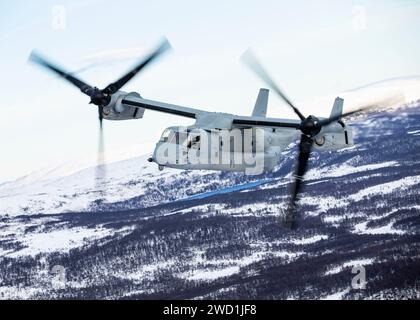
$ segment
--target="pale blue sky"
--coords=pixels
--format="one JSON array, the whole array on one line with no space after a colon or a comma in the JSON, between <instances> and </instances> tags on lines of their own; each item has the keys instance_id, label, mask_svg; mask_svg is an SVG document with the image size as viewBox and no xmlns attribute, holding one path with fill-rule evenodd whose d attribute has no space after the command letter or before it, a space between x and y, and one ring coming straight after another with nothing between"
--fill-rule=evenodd
<instances>
[{"instance_id":1,"label":"pale blue sky","mask_svg":"<svg viewBox=\"0 0 420 320\"><path fill-rule=\"evenodd\" d=\"M35 48L57 62L73 70L85 66L93 55L127 52L147 52L164 36L168 37L174 49L123 89L138 91L146 98L212 110L244 114L250 114L260 83L241 63L239 58L248 47L252 47L270 72L292 99L297 102L313 97L340 91L386 78L420 74L420 45L418 38L420 27L420 1L400 0L356 1L302 1L218 1L110 1L101 0L79 1L21 1L1 0L0 5L0 38L1 48L0 71L1 102L0 134L1 156L0 181L11 179L48 165L87 156L95 157L97 138L96 110L87 104L88 98L66 83L26 62L29 52ZM190 120L146 111L144 120L105 123L107 151L142 144L152 144L166 126L180 124L191 124ZM111 65L93 68L79 75L89 83L102 87L114 80L130 67L135 59L119 59ZM271 116L294 117L278 99L271 95L269 112ZM53 29L53 7L63 5L66 21L64 29ZM153 150L143 145L137 154L145 154ZM306 113L322 114L326 110L313 110L305 109Z\"/></svg>"}]
</instances>

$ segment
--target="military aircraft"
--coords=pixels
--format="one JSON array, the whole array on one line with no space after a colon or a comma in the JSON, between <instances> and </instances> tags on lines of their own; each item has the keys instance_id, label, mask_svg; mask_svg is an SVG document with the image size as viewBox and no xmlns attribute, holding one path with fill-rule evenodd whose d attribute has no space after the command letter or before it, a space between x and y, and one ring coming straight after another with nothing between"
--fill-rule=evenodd
<instances>
[{"instance_id":1,"label":"military aircraft","mask_svg":"<svg viewBox=\"0 0 420 320\"><path fill-rule=\"evenodd\" d=\"M351 127L345 124L341 119L371 107L367 106L343 114L343 99L336 97L329 118L317 117L313 115L305 116L280 89L261 65L251 51L244 53L244 61L294 112L299 119L290 119L270 118L266 116L269 90L264 88L260 89L252 114L248 116L243 116L224 113L209 112L204 110L146 99L136 92L126 92L119 90L136 75L170 48L169 42L165 39L157 48L135 65L132 69L119 79L102 89L90 85L78 78L72 73L50 62L37 53L32 52L29 60L53 72L69 82L90 98L90 104L97 106L100 126L100 135L102 144L102 120L128 120L142 118L146 109L194 119L196 123L187 127L170 127L165 129L149 161L154 162L162 169L166 167L185 169L235 171L257 173L274 170L281 156L281 152L300 137L296 167L294 171L294 179L291 189L291 202L284 219L284 226L291 228L296 225L296 212L295 207L302 184L303 178L308 167L308 161L312 149L341 149L353 145L353 136Z\"/></svg>"}]
</instances>

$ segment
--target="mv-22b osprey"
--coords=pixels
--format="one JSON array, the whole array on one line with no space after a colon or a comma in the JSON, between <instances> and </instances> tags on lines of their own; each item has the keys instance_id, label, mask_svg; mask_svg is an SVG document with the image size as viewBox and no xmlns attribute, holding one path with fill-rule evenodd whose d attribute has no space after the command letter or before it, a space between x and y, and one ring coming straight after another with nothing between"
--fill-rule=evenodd
<instances>
[{"instance_id":1,"label":"mv-22b osprey","mask_svg":"<svg viewBox=\"0 0 420 320\"><path fill-rule=\"evenodd\" d=\"M291 107L299 119L266 118L268 90L261 88L251 116L241 116L224 113L209 112L203 110L145 99L135 92L127 93L119 90L131 79L170 47L166 38L152 53L144 58L131 70L118 80L101 89L89 85L79 79L73 74L53 64L34 52L30 55L30 61L42 66L57 74L78 88L90 98L90 103L97 106L99 116L101 137L102 137L102 120L126 120L142 118L146 109L194 119L196 124L188 127L168 127L163 133L149 161L156 162L160 169L166 166L170 168L233 171L247 171L249 164L239 161L218 161L214 159L238 159L237 154L245 156L249 153L263 164L262 171L272 171L277 164L282 151L300 135L299 152L294 173L294 180L292 185L290 206L284 220L284 225L292 228L295 224L295 205L308 164L308 160L312 149L341 149L353 145L352 129L341 120L366 108L362 108L343 114L343 99L336 98L329 119L313 116L304 116L299 110L279 88L250 51L244 55L245 61L251 68L285 103ZM216 143L206 144L206 155L209 161L190 161L192 153L204 152L204 134L208 134ZM230 136L234 132L233 137L242 132L242 143L223 143L223 136ZM246 131L251 132L246 140ZM220 156L228 154L232 157ZM260 136L259 145L256 143Z\"/></svg>"}]
</instances>

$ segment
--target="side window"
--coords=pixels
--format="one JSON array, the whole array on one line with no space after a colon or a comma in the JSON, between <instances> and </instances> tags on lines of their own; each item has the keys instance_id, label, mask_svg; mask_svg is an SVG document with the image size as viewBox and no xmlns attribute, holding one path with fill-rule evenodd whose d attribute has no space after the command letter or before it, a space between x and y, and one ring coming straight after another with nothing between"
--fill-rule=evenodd
<instances>
[{"instance_id":1,"label":"side window","mask_svg":"<svg viewBox=\"0 0 420 320\"><path fill-rule=\"evenodd\" d=\"M188 138L187 147L190 148L193 146L198 147L199 149L200 145L200 134L198 132L188 133Z\"/></svg>"},{"instance_id":2,"label":"side window","mask_svg":"<svg viewBox=\"0 0 420 320\"><path fill-rule=\"evenodd\" d=\"M171 131L168 138L168 142L172 144L176 144L177 133L176 133L172 131Z\"/></svg>"},{"instance_id":3,"label":"side window","mask_svg":"<svg viewBox=\"0 0 420 320\"><path fill-rule=\"evenodd\" d=\"M182 131L178 132L175 133L175 137L176 137L175 141L172 142L180 145L182 145L184 143L187 138L187 136L186 132Z\"/></svg>"}]
</instances>

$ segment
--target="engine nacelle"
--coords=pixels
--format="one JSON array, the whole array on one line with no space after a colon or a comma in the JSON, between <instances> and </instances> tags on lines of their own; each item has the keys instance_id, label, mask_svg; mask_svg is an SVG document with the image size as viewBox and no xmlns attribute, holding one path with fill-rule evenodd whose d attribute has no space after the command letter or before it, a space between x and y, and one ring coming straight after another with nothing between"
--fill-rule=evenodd
<instances>
[{"instance_id":1,"label":"engine nacelle","mask_svg":"<svg viewBox=\"0 0 420 320\"><path fill-rule=\"evenodd\" d=\"M136 98L141 98L140 94L134 92L128 93L121 91L119 91L111 96L111 100L109 104L103 108L103 115L104 119L111 120L122 120L137 119L142 118L145 110L146 109L133 107L132 106L124 105L122 102L123 99L126 99L131 97Z\"/></svg>"},{"instance_id":2,"label":"engine nacelle","mask_svg":"<svg viewBox=\"0 0 420 320\"><path fill-rule=\"evenodd\" d=\"M331 130L326 131L322 130L314 139L314 147L318 149L324 149L328 150L335 149L340 149L348 147L354 145L352 130L350 127L346 126L336 131L329 131Z\"/></svg>"}]
</instances>

